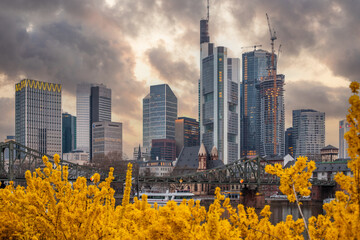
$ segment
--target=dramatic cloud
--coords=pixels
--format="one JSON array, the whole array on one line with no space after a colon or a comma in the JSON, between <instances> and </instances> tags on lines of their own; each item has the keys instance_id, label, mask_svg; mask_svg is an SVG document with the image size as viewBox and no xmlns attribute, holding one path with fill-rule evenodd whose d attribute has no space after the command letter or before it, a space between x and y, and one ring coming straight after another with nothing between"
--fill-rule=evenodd
<instances>
[{"instance_id":1,"label":"dramatic cloud","mask_svg":"<svg viewBox=\"0 0 360 240\"><path fill-rule=\"evenodd\" d=\"M197 83L199 76L199 20L206 15L206 1L182 0L113 0L111 4L100 0L31 0L6 0L0 2L0 92L0 110L6 114L8 121L2 120L0 127L0 140L8 134L14 134L14 95L11 90L15 83L26 77L63 84L63 101L73 101L63 103L63 110L76 114L74 98L77 83L84 82L103 83L112 89L113 120L123 122L124 134L124 150L128 155L132 156L132 149L142 141L142 99L149 91L149 85L160 82L169 84L179 99L179 114L197 118ZM286 74L286 90L285 94L287 124L291 122L291 110L298 108L312 108L324 112L333 125L346 114L347 98L349 92L346 85L348 80L359 80L360 72L360 46L358 42L360 35L360 2L353 0L296 1L280 0L269 1L261 0L234 0L218 1L210 0L210 29L211 41L228 47L232 57L241 57L242 47L262 43L264 49L270 49L269 34L265 13L269 13L272 27L276 30L278 37L277 44L282 43L282 51L280 62L281 73ZM330 137L326 141L337 146L337 136L331 128L327 128Z\"/></svg>"}]
</instances>

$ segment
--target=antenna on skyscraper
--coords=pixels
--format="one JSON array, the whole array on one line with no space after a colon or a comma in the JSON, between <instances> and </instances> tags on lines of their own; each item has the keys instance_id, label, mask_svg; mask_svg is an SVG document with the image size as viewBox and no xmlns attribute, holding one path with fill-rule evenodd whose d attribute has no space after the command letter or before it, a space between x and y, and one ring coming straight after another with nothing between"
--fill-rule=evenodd
<instances>
[{"instance_id":1,"label":"antenna on skyscraper","mask_svg":"<svg viewBox=\"0 0 360 240\"><path fill-rule=\"evenodd\" d=\"M209 0L207 0L207 19L209 22Z\"/></svg>"}]
</instances>

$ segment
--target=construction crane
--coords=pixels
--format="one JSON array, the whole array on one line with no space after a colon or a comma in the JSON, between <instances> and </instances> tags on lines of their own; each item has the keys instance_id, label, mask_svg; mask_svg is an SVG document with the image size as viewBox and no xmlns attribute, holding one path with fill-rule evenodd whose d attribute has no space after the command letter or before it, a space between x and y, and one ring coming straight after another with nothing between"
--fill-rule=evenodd
<instances>
[{"instance_id":1,"label":"construction crane","mask_svg":"<svg viewBox=\"0 0 360 240\"><path fill-rule=\"evenodd\" d=\"M267 21L269 29L271 44L271 65L268 73L269 77L272 76L274 81L272 94L273 96L273 108L274 106L273 113L273 134L274 132L273 141L273 151L274 155L277 155L277 97L278 93L277 84L277 75L275 61L275 51L274 46L276 38L277 40L276 31L271 29L270 20L268 15L266 12Z\"/></svg>"},{"instance_id":2,"label":"construction crane","mask_svg":"<svg viewBox=\"0 0 360 240\"><path fill-rule=\"evenodd\" d=\"M254 50L255 52L257 47L262 47L262 45L252 45L254 46L249 46L241 47L241 49L250 48L254 48Z\"/></svg>"},{"instance_id":3,"label":"construction crane","mask_svg":"<svg viewBox=\"0 0 360 240\"><path fill-rule=\"evenodd\" d=\"M278 50L278 52L276 62L276 67L277 65L277 64L279 61L280 54L282 45L280 43Z\"/></svg>"}]
</instances>

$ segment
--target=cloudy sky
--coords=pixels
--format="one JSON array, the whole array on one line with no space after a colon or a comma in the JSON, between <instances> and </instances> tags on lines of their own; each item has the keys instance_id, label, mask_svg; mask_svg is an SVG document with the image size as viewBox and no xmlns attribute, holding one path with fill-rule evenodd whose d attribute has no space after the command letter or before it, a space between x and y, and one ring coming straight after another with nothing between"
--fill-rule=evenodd
<instances>
[{"instance_id":1,"label":"cloudy sky","mask_svg":"<svg viewBox=\"0 0 360 240\"><path fill-rule=\"evenodd\" d=\"M14 84L24 77L63 84L63 111L76 115L76 84L82 82L103 83L112 89L112 120L123 122L123 132L124 150L131 157L133 148L142 142L142 98L148 93L150 85L168 83L179 99L179 116L197 117L197 83L199 76L199 20L206 15L206 0L1 0L0 5L0 111L2 115L0 119L0 139L4 139L6 135L14 135ZM338 121L346 117L349 81L360 79L360 2L356 0L261 0L210 0L210 31L211 41L228 48L231 57L240 57L243 51L242 47L262 43L263 49L270 50L269 32L265 14L269 14L272 26L276 29L278 40L276 44L283 44L278 65L278 72L286 75L285 91L286 127L291 126L293 108L312 108L326 113L326 144L338 145Z\"/></svg>"}]
</instances>

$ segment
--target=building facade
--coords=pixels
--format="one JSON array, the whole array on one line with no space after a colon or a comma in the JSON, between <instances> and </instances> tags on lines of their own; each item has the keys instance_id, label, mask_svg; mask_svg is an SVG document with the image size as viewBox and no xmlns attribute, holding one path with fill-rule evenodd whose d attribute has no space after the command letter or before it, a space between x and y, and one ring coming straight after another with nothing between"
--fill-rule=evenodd
<instances>
[{"instance_id":1,"label":"building facade","mask_svg":"<svg viewBox=\"0 0 360 240\"><path fill-rule=\"evenodd\" d=\"M45 154L53 155L57 153L61 155L62 151L62 135L61 98L61 84L57 84L28 79L25 79L15 85L15 133L17 142Z\"/></svg>"},{"instance_id":2,"label":"building facade","mask_svg":"<svg viewBox=\"0 0 360 240\"><path fill-rule=\"evenodd\" d=\"M325 145L325 113L316 111L311 109L300 109L298 110L293 110L293 125L294 133L293 131L294 147L294 153L296 158L300 156L307 156L313 160L320 160L320 151Z\"/></svg>"},{"instance_id":3,"label":"building facade","mask_svg":"<svg viewBox=\"0 0 360 240\"><path fill-rule=\"evenodd\" d=\"M196 146L200 145L199 132L199 124L197 120L195 119L184 117L179 117L175 122L175 131L176 151L176 155L177 157L184 146L187 147Z\"/></svg>"},{"instance_id":4,"label":"building facade","mask_svg":"<svg viewBox=\"0 0 360 240\"><path fill-rule=\"evenodd\" d=\"M120 159L122 156L122 123L116 122L104 121L99 122L94 122L92 126L92 145L93 149L92 154L92 158L100 157L100 158L105 156L110 153L115 153L119 154Z\"/></svg>"},{"instance_id":5,"label":"building facade","mask_svg":"<svg viewBox=\"0 0 360 240\"><path fill-rule=\"evenodd\" d=\"M82 150L89 153L90 151L90 125L91 127L90 120L90 102L91 84L87 83L81 83L77 84L76 93L76 116L77 114L76 123L76 145L77 149Z\"/></svg>"},{"instance_id":6,"label":"building facade","mask_svg":"<svg viewBox=\"0 0 360 240\"><path fill-rule=\"evenodd\" d=\"M351 126L349 123L347 123L346 119L339 121L339 158L346 159L344 158L349 158L348 151L348 146L347 142L344 137L346 132L347 133L350 130Z\"/></svg>"},{"instance_id":7,"label":"building facade","mask_svg":"<svg viewBox=\"0 0 360 240\"><path fill-rule=\"evenodd\" d=\"M175 140L173 139L154 139L152 140L151 155L151 160L160 160L175 161L176 159L176 147Z\"/></svg>"},{"instance_id":8,"label":"building facade","mask_svg":"<svg viewBox=\"0 0 360 240\"><path fill-rule=\"evenodd\" d=\"M76 148L76 116L72 116L72 115L67 113L63 113L62 116L62 153L70 153L70 152L75 150Z\"/></svg>"},{"instance_id":9,"label":"building facade","mask_svg":"<svg viewBox=\"0 0 360 240\"><path fill-rule=\"evenodd\" d=\"M153 139L175 139L175 121L177 118L177 110L178 106L177 102L177 98L171 89L167 84L163 84L159 85L150 86L150 92L143 100L143 148L150 148Z\"/></svg>"},{"instance_id":10,"label":"building facade","mask_svg":"<svg viewBox=\"0 0 360 240\"><path fill-rule=\"evenodd\" d=\"M97 122L108 121L106 122L111 122L111 89L107 88L106 87L105 85L101 84L99 85L93 85L91 86L90 95L90 130L90 157L92 158L93 154L92 153L92 142L93 144L92 138L92 134L93 124Z\"/></svg>"},{"instance_id":11,"label":"building facade","mask_svg":"<svg viewBox=\"0 0 360 240\"><path fill-rule=\"evenodd\" d=\"M243 53L242 58L242 78L240 95L241 101L240 115L241 123L241 157L250 156L255 156L259 154L259 151L257 141L258 140L257 136L259 133L257 126L258 114L257 107L259 94L257 87L260 83L268 74L271 58L271 53L263 50L254 50L254 51Z\"/></svg>"},{"instance_id":12,"label":"building facade","mask_svg":"<svg viewBox=\"0 0 360 240\"><path fill-rule=\"evenodd\" d=\"M239 113L240 107L239 90L240 68L240 60L237 58L228 58L227 53L227 48L223 47L216 47L211 43L205 42L201 44L200 81L200 142L204 143L205 147L210 149L215 145L219 152L219 157L223 160L225 164L238 160L240 156L240 128L239 130L240 120Z\"/></svg>"},{"instance_id":13,"label":"building facade","mask_svg":"<svg viewBox=\"0 0 360 240\"><path fill-rule=\"evenodd\" d=\"M284 94L284 86L285 76L281 74L277 74L275 83L273 76L268 76L262 80L258 85L259 94L258 101L257 114L259 118L257 122L257 128L259 132L257 141L260 156L277 155L285 155L285 117Z\"/></svg>"},{"instance_id":14,"label":"building facade","mask_svg":"<svg viewBox=\"0 0 360 240\"><path fill-rule=\"evenodd\" d=\"M293 132L293 128L291 127L289 128L287 128L285 132L285 155L291 155L293 158L294 154L294 149Z\"/></svg>"}]
</instances>

